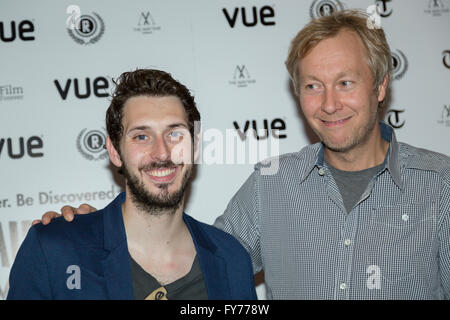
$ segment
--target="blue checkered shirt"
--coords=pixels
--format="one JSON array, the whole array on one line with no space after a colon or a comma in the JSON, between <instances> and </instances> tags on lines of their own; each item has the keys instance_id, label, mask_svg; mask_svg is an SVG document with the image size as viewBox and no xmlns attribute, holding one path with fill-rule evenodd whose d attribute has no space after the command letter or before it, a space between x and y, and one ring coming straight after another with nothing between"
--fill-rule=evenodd
<instances>
[{"instance_id":1,"label":"blue checkered shirt","mask_svg":"<svg viewBox=\"0 0 450 320\"><path fill-rule=\"evenodd\" d=\"M324 164L322 143L307 146L297 153L286 154L255 166L255 170L231 200L224 214L216 220L215 225L236 237L251 254L255 273L264 269L268 299L450 299L450 158L444 155L397 142L393 129L380 121L382 135L390 144L383 168L371 180L357 203L348 214L345 208L338 187L329 170ZM274 174L264 174L263 169L275 161L279 170Z\"/></svg>"}]
</instances>

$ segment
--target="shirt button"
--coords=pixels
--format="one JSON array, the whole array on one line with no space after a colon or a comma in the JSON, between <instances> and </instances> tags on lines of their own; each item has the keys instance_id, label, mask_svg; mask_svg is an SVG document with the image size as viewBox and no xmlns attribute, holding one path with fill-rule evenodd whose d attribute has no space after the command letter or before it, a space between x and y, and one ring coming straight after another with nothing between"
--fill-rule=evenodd
<instances>
[{"instance_id":1,"label":"shirt button","mask_svg":"<svg viewBox=\"0 0 450 320\"><path fill-rule=\"evenodd\" d=\"M342 291L343 290L347 289L347 287L346 283L341 283L339 287Z\"/></svg>"},{"instance_id":2,"label":"shirt button","mask_svg":"<svg viewBox=\"0 0 450 320\"><path fill-rule=\"evenodd\" d=\"M321 176L323 176L325 172L323 168L321 168L318 170L318 174Z\"/></svg>"},{"instance_id":3,"label":"shirt button","mask_svg":"<svg viewBox=\"0 0 450 320\"><path fill-rule=\"evenodd\" d=\"M409 220L409 216L407 214L403 214L402 216L402 220L406 222L407 221Z\"/></svg>"},{"instance_id":4,"label":"shirt button","mask_svg":"<svg viewBox=\"0 0 450 320\"><path fill-rule=\"evenodd\" d=\"M349 239L345 239L344 244L345 246L349 246L351 244L351 240Z\"/></svg>"}]
</instances>

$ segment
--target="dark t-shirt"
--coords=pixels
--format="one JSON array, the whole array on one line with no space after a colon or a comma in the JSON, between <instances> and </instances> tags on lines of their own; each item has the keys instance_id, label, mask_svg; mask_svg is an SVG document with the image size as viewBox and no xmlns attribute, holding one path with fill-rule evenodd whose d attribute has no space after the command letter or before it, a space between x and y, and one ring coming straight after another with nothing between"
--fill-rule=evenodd
<instances>
[{"instance_id":1,"label":"dark t-shirt","mask_svg":"<svg viewBox=\"0 0 450 320\"><path fill-rule=\"evenodd\" d=\"M130 255L130 259L131 271L134 295L135 300L143 300L148 297L151 300L207 300L208 298L201 268L197 256L195 258L191 268L190 272L183 277L173 282L163 286L151 275L144 270Z\"/></svg>"},{"instance_id":2,"label":"dark t-shirt","mask_svg":"<svg viewBox=\"0 0 450 320\"><path fill-rule=\"evenodd\" d=\"M341 194L347 212L350 212L360 199L361 196L366 189L371 179L383 168L383 164L374 167L359 171L343 171L335 168L329 164L330 163L325 162L326 166L329 168Z\"/></svg>"}]
</instances>

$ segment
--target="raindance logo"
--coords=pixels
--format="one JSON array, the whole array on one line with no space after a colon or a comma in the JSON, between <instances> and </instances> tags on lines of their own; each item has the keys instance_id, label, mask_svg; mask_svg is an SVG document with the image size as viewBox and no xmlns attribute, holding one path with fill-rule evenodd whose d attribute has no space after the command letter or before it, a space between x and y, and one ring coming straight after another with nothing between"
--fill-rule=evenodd
<instances>
[{"instance_id":1,"label":"raindance logo","mask_svg":"<svg viewBox=\"0 0 450 320\"><path fill-rule=\"evenodd\" d=\"M7 100L19 100L23 99L23 88L21 87L17 87L10 85L4 85L0 86L0 101Z\"/></svg>"},{"instance_id":2,"label":"raindance logo","mask_svg":"<svg viewBox=\"0 0 450 320\"><path fill-rule=\"evenodd\" d=\"M441 112L441 119L437 121L439 125L440 124L443 125L447 127L450 127L450 104L448 105L444 105Z\"/></svg>"},{"instance_id":3,"label":"raindance logo","mask_svg":"<svg viewBox=\"0 0 450 320\"><path fill-rule=\"evenodd\" d=\"M408 67L408 62L403 52L397 49L397 50L391 52L393 69L393 79L398 80L402 78L406 72Z\"/></svg>"},{"instance_id":4,"label":"raindance logo","mask_svg":"<svg viewBox=\"0 0 450 320\"><path fill-rule=\"evenodd\" d=\"M94 44L100 40L104 33L105 29L105 25L103 20L98 13L92 12L92 15L81 15L74 25L67 26L67 30L70 37L76 42L82 45Z\"/></svg>"},{"instance_id":5,"label":"raindance logo","mask_svg":"<svg viewBox=\"0 0 450 320\"><path fill-rule=\"evenodd\" d=\"M233 78L233 80L229 81L229 85L234 85L238 87L247 87L248 85L256 83L256 80L251 78L251 77L245 65L241 65L241 66L237 65L234 71Z\"/></svg>"},{"instance_id":6,"label":"raindance logo","mask_svg":"<svg viewBox=\"0 0 450 320\"><path fill-rule=\"evenodd\" d=\"M146 12L141 12L138 22L137 27L134 28L134 31L140 32L143 34L151 34L155 31L157 31L161 30L161 27L157 25L150 12L148 11Z\"/></svg>"},{"instance_id":7,"label":"raindance logo","mask_svg":"<svg viewBox=\"0 0 450 320\"><path fill-rule=\"evenodd\" d=\"M88 131L85 127L80 133L77 138L76 144L78 150L82 156L89 160L102 160L108 157L108 151L104 148L106 141L106 136L103 131L97 130L92 130Z\"/></svg>"},{"instance_id":8,"label":"raindance logo","mask_svg":"<svg viewBox=\"0 0 450 320\"><path fill-rule=\"evenodd\" d=\"M444 50L442 54L443 54L443 60L442 60L444 65L446 68L450 68L450 50Z\"/></svg>"},{"instance_id":9,"label":"raindance logo","mask_svg":"<svg viewBox=\"0 0 450 320\"><path fill-rule=\"evenodd\" d=\"M387 111L387 115L386 115L388 123L394 128L398 129L403 127L405 123L404 119L402 122L400 119L400 113L402 113L406 110L391 109Z\"/></svg>"},{"instance_id":10,"label":"raindance logo","mask_svg":"<svg viewBox=\"0 0 450 320\"><path fill-rule=\"evenodd\" d=\"M314 19L325 16L328 16L337 11L340 11L344 9L342 3L338 0L314 0L310 8L310 15L312 19Z\"/></svg>"},{"instance_id":11,"label":"raindance logo","mask_svg":"<svg viewBox=\"0 0 450 320\"><path fill-rule=\"evenodd\" d=\"M450 12L449 8L445 6L442 0L429 0L428 6L424 11L425 13L430 14L433 16L440 16L443 14L447 14Z\"/></svg>"}]
</instances>

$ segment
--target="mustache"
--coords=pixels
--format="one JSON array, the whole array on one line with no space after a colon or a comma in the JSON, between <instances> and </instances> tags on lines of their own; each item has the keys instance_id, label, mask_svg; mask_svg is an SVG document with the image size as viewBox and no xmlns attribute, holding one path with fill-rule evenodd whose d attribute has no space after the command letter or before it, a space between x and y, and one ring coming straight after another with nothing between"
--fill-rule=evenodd
<instances>
[{"instance_id":1,"label":"mustache","mask_svg":"<svg viewBox=\"0 0 450 320\"><path fill-rule=\"evenodd\" d=\"M138 168L141 170L145 170L145 171L154 169L167 168L175 168L177 165L173 162L170 160L166 160L168 161L154 162L144 165Z\"/></svg>"}]
</instances>

